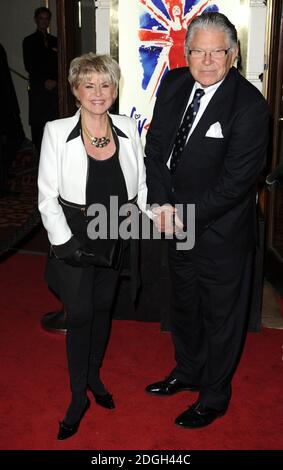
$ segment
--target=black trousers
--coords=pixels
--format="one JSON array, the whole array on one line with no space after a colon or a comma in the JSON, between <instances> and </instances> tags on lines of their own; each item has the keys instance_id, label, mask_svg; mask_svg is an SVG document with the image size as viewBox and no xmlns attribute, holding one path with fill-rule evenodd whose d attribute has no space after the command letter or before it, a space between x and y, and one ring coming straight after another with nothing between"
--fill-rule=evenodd
<instances>
[{"instance_id":1,"label":"black trousers","mask_svg":"<svg viewBox=\"0 0 283 470\"><path fill-rule=\"evenodd\" d=\"M119 277L119 271L113 269L92 267L86 268L77 268L64 264L63 269L64 272L60 281L60 296L65 308L67 312L67 333L66 340L68 364L71 389L73 394L80 394L84 393L88 384L90 385L97 375L98 371L102 364L109 337L111 322L111 309L117 286Z\"/></svg>"},{"instance_id":2,"label":"black trousers","mask_svg":"<svg viewBox=\"0 0 283 470\"><path fill-rule=\"evenodd\" d=\"M37 151L38 155L40 154L42 138L43 138L44 127L44 123L43 125L39 125L33 124L31 126L31 133L32 141Z\"/></svg>"},{"instance_id":3,"label":"black trousers","mask_svg":"<svg viewBox=\"0 0 283 470\"><path fill-rule=\"evenodd\" d=\"M45 90L43 85L41 82L37 83L33 83L29 92L29 122L31 127L32 141L35 146L38 153L40 153L41 145L44 129L46 122L54 120L59 117L58 101L58 92L57 87L51 91Z\"/></svg>"},{"instance_id":4,"label":"black trousers","mask_svg":"<svg viewBox=\"0 0 283 470\"><path fill-rule=\"evenodd\" d=\"M25 137L21 121L19 115L13 114L7 118L5 122L5 128L0 129L0 189L8 189L8 178L9 170L16 156L17 152L21 145Z\"/></svg>"},{"instance_id":5,"label":"black trousers","mask_svg":"<svg viewBox=\"0 0 283 470\"><path fill-rule=\"evenodd\" d=\"M209 256L203 256L195 250L189 251L177 251L173 242L169 244L169 264L172 287L171 331L175 349L176 368L171 373L182 381L200 385L200 400L203 405L216 409L222 410L228 406L231 396L231 379L238 363L246 335L251 289L253 258L253 253L235 254L219 258L213 253Z\"/></svg>"}]
</instances>

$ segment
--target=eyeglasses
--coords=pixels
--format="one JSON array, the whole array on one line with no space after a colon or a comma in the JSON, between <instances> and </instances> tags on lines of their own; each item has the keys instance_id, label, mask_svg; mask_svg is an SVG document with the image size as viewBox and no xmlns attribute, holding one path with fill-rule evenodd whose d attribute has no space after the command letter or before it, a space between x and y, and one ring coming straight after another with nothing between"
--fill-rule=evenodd
<instances>
[{"instance_id":1,"label":"eyeglasses","mask_svg":"<svg viewBox=\"0 0 283 470\"><path fill-rule=\"evenodd\" d=\"M231 48L229 48L225 50L222 49L220 50L206 51L197 49L189 50L189 54L194 58L202 58L206 57L207 54L209 54L211 58L216 59L220 59L225 57Z\"/></svg>"}]
</instances>

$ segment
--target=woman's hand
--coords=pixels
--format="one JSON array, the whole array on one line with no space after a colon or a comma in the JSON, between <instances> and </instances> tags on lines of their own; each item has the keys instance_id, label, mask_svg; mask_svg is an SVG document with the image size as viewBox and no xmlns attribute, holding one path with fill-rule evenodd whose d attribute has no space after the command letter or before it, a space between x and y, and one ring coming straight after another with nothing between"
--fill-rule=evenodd
<instances>
[{"instance_id":1,"label":"woman's hand","mask_svg":"<svg viewBox=\"0 0 283 470\"><path fill-rule=\"evenodd\" d=\"M75 250L75 251L61 259L64 261L64 262L74 267L87 267L91 265L91 259L85 251L79 248Z\"/></svg>"},{"instance_id":2,"label":"woman's hand","mask_svg":"<svg viewBox=\"0 0 283 470\"><path fill-rule=\"evenodd\" d=\"M112 261L109 253L109 260L104 254L100 253L93 253L81 248L78 248L73 252L61 259L66 263L74 267L87 267L91 266L104 267L112 267ZM115 264L115 259L113 259L113 263ZM117 258L119 255L117 252ZM118 252L118 247L117 250Z\"/></svg>"},{"instance_id":3,"label":"woman's hand","mask_svg":"<svg viewBox=\"0 0 283 470\"><path fill-rule=\"evenodd\" d=\"M168 204L161 206L152 209L154 223L158 231L162 233L162 232L168 235L176 233L179 230L183 228L183 224L177 215L176 209L172 206Z\"/></svg>"}]
</instances>

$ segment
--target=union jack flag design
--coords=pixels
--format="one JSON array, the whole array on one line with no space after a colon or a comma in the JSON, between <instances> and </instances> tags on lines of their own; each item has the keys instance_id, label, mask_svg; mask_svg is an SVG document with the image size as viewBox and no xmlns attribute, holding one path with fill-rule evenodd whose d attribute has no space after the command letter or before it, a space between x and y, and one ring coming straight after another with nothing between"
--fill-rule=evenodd
<instances>
[{"instance_id":1,"label":"union jack flag design","mask_svg":"<svg viewBox=\"0 0 283 470\"><path fill-rule=\"evenodd\" d=\"M219 11L218 7L209 0L138 0L141 5L140 8L141 12L139 18L140 27L138 32L140 44L139 51L139 55L143 70L142 88L147 91L151 99L155 97L162 78L167 71L174 68L185 66L186 62L184 54L184 43L188 26L194 17L204 12L213 11Z\"/></svg>"}]
</instances>

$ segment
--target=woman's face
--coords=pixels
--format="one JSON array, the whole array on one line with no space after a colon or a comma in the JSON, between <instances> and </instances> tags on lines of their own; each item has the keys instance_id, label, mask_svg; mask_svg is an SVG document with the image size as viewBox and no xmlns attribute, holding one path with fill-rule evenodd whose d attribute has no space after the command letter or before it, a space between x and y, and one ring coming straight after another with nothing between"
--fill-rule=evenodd
<instances>
[{"instance_id":1,"label":"woman's face","mask_svg":"<svg viewBox=\"0 0 283 470\"><path fill-rule=\"evenodd\" d=\"M176 6L173 6L172 11L173 16L180 16L181 12L181 10L179 6L178 5L174 5Z\"/></svg>"},{"instance_id":2,"label":"woman's face","mask_svg":"<svg viewBox=\"0 0 283 470\"><path fill-rule=\"evenodd\" d=\"M73 92L78 101L80 102L83 109L91 114L96 115L102 115L106 113L111 106L115 100L116 96L115 89L107 76L101 74L93 73L87 79L80 83L78 87L73 89Z\"/></svg>"}]
</instances>

